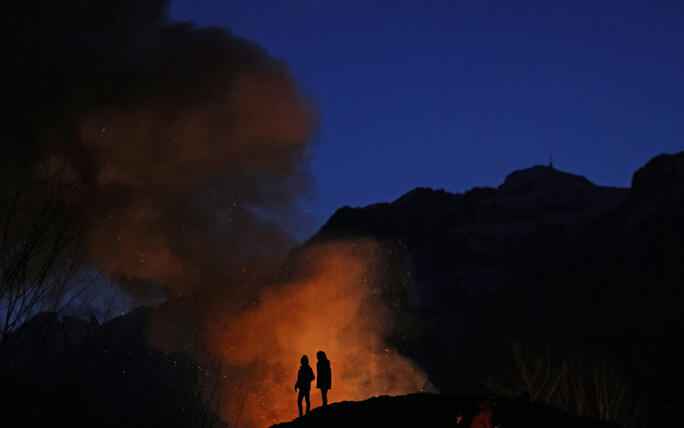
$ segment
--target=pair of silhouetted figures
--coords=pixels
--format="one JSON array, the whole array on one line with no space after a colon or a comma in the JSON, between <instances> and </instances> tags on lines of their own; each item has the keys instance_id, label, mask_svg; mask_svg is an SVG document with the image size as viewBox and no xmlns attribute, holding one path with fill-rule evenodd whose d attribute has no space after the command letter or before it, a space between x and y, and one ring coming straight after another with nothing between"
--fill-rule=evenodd
<instances>
[{"instance_id":1,"label":"pair of silhouetted figures","mask_svg":"<svg viewBox=\"0 0 684 428\"><path fill-rule=\"evenodd\" d=\"M299 369L296 383L294 388L300 392L297 399L300 418L303 414L302 403L303 398L306 403L306 414L310 409L310 396L311 382L316 378L311 367L307 356L303 355L300 361L301 365ZM327 405L327 393L331 388L331 373L330 362L327 358L326 354L322 351L318 351L317 354L317 380L316 387L321 390L323 407Z\"/></svg>"}]
</instances>

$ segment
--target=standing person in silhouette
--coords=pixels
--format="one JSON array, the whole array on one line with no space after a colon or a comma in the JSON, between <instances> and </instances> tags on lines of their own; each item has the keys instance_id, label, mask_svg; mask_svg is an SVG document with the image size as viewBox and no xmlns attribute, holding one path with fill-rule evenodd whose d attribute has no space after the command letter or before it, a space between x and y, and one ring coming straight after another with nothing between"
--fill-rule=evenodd
<instances>
[{"instance_id":1,"label":"standing person in silhouette","mask_svg":"<svg viewBox=\"0 0 684 428\"><path fill-rule=\"evenodd\" d=\"M311 367L310 368L308 357L304 355L300 359L301 365L298 372L298 377L294 387L295 391L299 390L298 399L299 416L302 417L302 399L304 398L306 402L306 414L308 414L310 407L310 396L311 382L316 378Z\"/></svg>"},{"instance_id":2,"label":"standing person in silhouette","mask_svg":"<svg viewBox=\"0 0 684 428\"><path fill-rule=\"evenodd\" d=\"M322 400L322 405L327 407L327 393L331 388L331 373L330 362L327 358L326 354L322 351L317 351L317 357L318 361L317 364L317 383L316 387L321 390Z\"/></svg>"}]
</instances>

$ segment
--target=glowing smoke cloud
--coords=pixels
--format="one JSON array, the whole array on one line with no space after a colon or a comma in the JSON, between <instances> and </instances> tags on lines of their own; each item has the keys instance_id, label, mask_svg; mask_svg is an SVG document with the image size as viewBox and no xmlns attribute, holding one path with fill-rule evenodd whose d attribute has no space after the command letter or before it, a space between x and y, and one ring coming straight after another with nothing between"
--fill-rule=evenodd
<instances>
[{"instance_id":1,"label":"glowing smoke cloud","mask_svg":"<svg viewBox=\"0 0 684 428\"><path fill-rule=\"evenodd\" d=\"M226 329L215 336L213 346L219 349L225 362L236 368L245 385L237 385L238 396L246 396L242 420L251 426L264 426L296 417L297 413L293 388L301 355L306 353L315 369L315 353L323 349L332 363L333 381L329 399L333 401L360 400L379 395L395 395L433 389L423 372L409 360L387 345L384 339L391 332L395 315L389 311L382 297L382 287L393 287L384 282L377 266L381 261L377 246L370 242L345 242L312 247L306 250L306 263L310 271L306 277L263 292L257 305L228 320ZM233 400L224 410L228 416L238 413L241 400ZM320 395L317 389L312 389L312 406L320 405Z\"/></svg>"},{"instance_id":2,"label":"glowing smoke cloud","mask_svg":"<svg viewBox=\"0 0 684 428\"><path fill-rule=\"evenodd\" d=\"M299 199L309 191L308 153L314 120L310 103L300 92L286 65L271 58L255 45L218 28L199 28L190 23L168 23L165 1L48 0L35 2L12 2L3 9L2 23L10 36L1 39L3 57L0 161L6 172L18 165L35 165L46 161L84 186L80 215L89 226L85 246L89 262L136 296L166 298L166 304L156 311L148 331L151 344L167 351L186 349L188 331L198 331L212 352L220 354L236 373L253 376L254 387L246 402L244 421L261 424L293 415L292 385L300 354L326 350L332 361L335 375L331 400L364 398L373 394L413 392L424 386L425 377L392 349L385 350L383 339L391 327L391 316L371 287L365 289L363 279L372 278L372 253L363 257L335 248L321 249L310 265L311 274L295 276L283 286L275 279L281 262L294 242L281 226L294 214ZM183 332L169 328L173 322L192 326ZM233 411L229 405L220 409L226 417ZM243 308L250 302L258 305L245 313Z\"/></svg>"}]
</instances>

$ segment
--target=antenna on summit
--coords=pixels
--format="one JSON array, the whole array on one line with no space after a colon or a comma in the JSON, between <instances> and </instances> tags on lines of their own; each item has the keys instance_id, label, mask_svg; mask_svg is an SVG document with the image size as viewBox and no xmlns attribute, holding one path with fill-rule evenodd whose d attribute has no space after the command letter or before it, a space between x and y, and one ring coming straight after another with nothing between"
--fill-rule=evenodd
<instances>
[{"instance_id":1,"label":"antenna on summit","mask_svg":"<svg viewBox=\"0 0 684 428\"><path fill-rule=\"evenodd\" d=\"M549 162L548 167L552 169L555 167L553 167L552 150L552 146L549 146Z\"/></svg>"}]
</instances>

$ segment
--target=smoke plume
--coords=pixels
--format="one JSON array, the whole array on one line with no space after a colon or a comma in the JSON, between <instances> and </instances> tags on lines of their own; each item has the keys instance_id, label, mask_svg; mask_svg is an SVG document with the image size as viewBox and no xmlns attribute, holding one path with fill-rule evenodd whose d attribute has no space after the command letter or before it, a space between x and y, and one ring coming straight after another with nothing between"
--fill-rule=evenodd
<instances>
[{"instance_id":1,"label":"smoke plume","mask_svg":"<svg viewBox=\"0 0 684 428\"><path fill-rule=\"evenodd\" d=\"M37 164L49 158L53 167L75 171L92 196L82 214L94 220L88 240L91 262L135 293L143 293L160 285L169 291L186 293L206 285L211 286L247 264L269 260L292 243L280 227L281 220L290 215L299 197L308 191L307 152L312 124L310 104L300 93L286 66L251 44L220 28L197 28L189 23L167 23L164 3L156 1L135 2L73 1L35 3L16 12L9 65L3 83L15 99L4 99L3 142L9 155Z\"/></svg>"},{"instance_id":2,"label":"smoke plume","mask_svg":"<svg viewBox=\"0 0 684 428\"><path fill-rule=\"evenodd\" d=\"M89 263L141 300L159 296L167 301L150 325L150 342L167 351L184 347L169 325L181 317L231 369L237 386L248 392L245 419L255 426L292 416L291 390L300 355L323 349L331 356L335 378L331 400L365 398L374 394L411 392L426 386L424 375L382 341L392 326L391 313L365 281L373 277L371 249L347 251L345 246L312 249L305 268L286 280L278 279L280 264L295 242L282 227L293 214L301 197L309 192L308 153L315 119L310 101L300 93L288 67L253 44L222 29L168 21L165 0L131 1L65 0L14 3L3 6L2 23L7 34L0 43L3 50L0 149L4 171L35 170L41 178L55 170L84 188L79 215L89 225L84 244ZM240 377L251 376L254 387L240 387ZM227 419L232 411L230 402L220 410Z\"/></svg>"}]
</instances>

